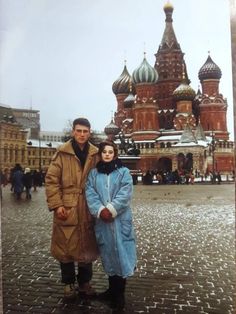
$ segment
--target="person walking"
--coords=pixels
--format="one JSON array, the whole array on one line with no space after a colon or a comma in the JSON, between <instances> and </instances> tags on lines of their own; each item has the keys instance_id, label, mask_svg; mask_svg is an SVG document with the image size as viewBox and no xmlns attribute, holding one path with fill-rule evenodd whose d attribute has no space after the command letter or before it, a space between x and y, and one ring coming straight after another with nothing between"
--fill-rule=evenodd
<instances>
[{"instance_id":1,"label":"person walking","mask_svg":"<svg viewBox=\"0 0 236 314\"><path fill-rule=\"evenodd\" d=\"M33 176L33 183L34 191L37 191L37 187L42 187L42 180L41 171L35 170L34 169Z\"/></svg>"},{"instance_id":2,"label":"person walking","mask_svg":"<svg viewBox=\"0 0 236 314\"><path fill-rule=\"evenodd\" d=\"M26 199L31 199L31 192L32 182L33 180L30 168L25 168L24 174L23 177L23 184L25 188L26 195Z\"/></svg>"},{"instance_id":3,"label":"person walking","mask_svg":"<svg viewBox=\"0 0 236 314\"><path fill-rule=\"evenodd\" d=\"M103 266L105 273L108 275L109 287L106 291L98 295L98 299L110 302L111 308L120 310L124 308L125 304L125 294L126 278L133 275L136 265L137 260L136 253L136 243L134 230L132 220L132 214L130 205L133 189L133 184L132 177L128 168L124 167L118 158L118 150L115 144L109 141L105 141L99 144L99 153L101 160L97 163L96 168L92 169L89 174L87 179L85 192L88 205L90 212L96 220L95 228L95 232Z\"/></svg>"},{"instance_id":4,"label":"person walking","mask_svg":"<svg viewBox=\"0 0 236 314\"><path fill-rule=\"evenodd\" d=\"M13 189L15 196L16 194L16 199L19 200L21 199L21 195L23 191L24 186L23 185L23 171L21 165L17 163L14 168L13 174L12 177Z\"/></svg>"},{"instance_id":5,"label":"person walking","mask_svg":"<svg viewBox=\"0 0 236 314\"><path fill-rule=\"evenodd\" d=\"M54 212L52 237L51 244L51 250L52 256L60 262L61 274L61 280L64 285L64 294L65 298L74 298L76 295L76 290L75 283L77 278L79 294L84 297L94 296L95 292L90 283L92 276L92 262L96 260L99 256L98 249L94 232L94 220L87 207L84 190L88 172L95 166L98 161L98 148L89 142L91 123L85 118L78 118L73 121L72 138L62 145L59 148L53 157L45 178L45 185L47 201L49 209ZM75 263L78 262L78 273L76 274Z\"/></svg>"}]
</instances>

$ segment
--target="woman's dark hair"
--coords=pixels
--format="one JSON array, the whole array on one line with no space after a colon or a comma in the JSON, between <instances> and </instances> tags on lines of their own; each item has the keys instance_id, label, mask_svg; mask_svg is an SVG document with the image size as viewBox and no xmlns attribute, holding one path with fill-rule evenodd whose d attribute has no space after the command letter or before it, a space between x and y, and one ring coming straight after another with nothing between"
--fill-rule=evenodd
<instances>
[{"instance_id":1,"label":"woman's dark hair","mask_svg":"<svg viewBox=\"0 0 236 314\"><path fill-rule=\"evenodd\" d=\"M99 152L100 157L103 150L104 150L105 146L112 146L114 149L114 158L117 158L118 156L118 150L117 145L113 142L109 140L104 140L106 141L101 142L98 147L99 149L98 154Z\"/></svg>"}]
</instances>

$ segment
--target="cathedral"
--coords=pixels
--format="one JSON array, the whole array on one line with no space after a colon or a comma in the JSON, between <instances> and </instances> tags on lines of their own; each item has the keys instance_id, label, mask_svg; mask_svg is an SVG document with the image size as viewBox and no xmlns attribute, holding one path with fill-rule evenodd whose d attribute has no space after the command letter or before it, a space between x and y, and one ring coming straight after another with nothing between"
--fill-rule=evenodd
<instances>
[{"instance_id":1,"label":"cathedral","mask_svg":"<svg viewBox=\"0 0 236 314\"><path fill-rule=\"evenodd\" d=\"M176 170L183 171L197 171L202 174L212 172L231 173L234 168L234 144L229 139L229 134L227 130L227 100L220 92L219 86L222 73L219 67L213 60L212 55L208 55L205 62L199 70L198 75L200 83L197 92L191 87L183 52L177 40L173 26L173 6L169 2L164 5L165 19L165 29L159 46L155 55L155 62L153 66L149 64L145 54L142 63L130 74L125 63L122 73L112 85L112 89L117 101L117 106L114 118L104 129L107 136L114 139L117 144L121 146L121 133L127 144L132 142L139 154L136 163L131 168L144 172L148 170L163 171L167 172Z\"/></svg>"}]
</instances>

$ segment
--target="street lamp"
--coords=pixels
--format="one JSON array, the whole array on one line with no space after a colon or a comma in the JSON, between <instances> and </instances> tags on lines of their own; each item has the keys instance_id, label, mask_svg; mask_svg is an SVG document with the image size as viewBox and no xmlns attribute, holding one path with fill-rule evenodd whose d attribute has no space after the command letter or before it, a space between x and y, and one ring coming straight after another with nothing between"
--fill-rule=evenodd
<instances>
[{"instance_id":1,"label":"street lamp","mask_svg":"<svg viewBox=\"0 0 236 314\"><path fill-rule=\"evenodd\" d=\"M40 126L40 122L38 122L32 119L27 118L29 121L35 124L39 131L38 132L38 147L39 163L39 171L41 171L41 141L40 130L41 130ZM33 145L32 144L32 143L33 142L29 142L28 143L29 145ZM30 143L31 143L31 144L29 144Z\"/></svg>"},{"instance_id":2,"label":"street lamp","mask_svg":"<svg viewBox=\"0 0 236 314\"><path fill-rule=\"evenodd\" d=\"M40 127L39 129L39 170L41 173L41 140L40 131Z\"/></svg>"},{"instance_id":3,"label":"street lamp","mask_svg":"<svg viewBox=\"0 0 236 314\"><path fill-rule=\"evenodd\" d=\"M212 130L212 139L211 143L212 159L212 165L213 179L213 183L214 183L216 178L215 171L215 149L216 145L215 138L215 134Z\"/></svg>"}]
</instances>

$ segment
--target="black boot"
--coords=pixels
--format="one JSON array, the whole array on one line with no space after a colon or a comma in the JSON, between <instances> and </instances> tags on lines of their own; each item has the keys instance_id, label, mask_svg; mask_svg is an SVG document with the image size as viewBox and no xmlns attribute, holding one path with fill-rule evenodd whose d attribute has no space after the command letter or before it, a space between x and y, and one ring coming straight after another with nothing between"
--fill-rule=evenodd
<instances>
[{"instance_id":1,"label":"black boot","mask_svg":"<svg viewBox=\"0 0 236 314\"><path fill-rule=\"evenodd\" d=\"M108 281L109 281L109 285L108 289L103 292L98 294L97 298L99 299L97 300L104 301L111 301L112 297L112 283L113 277L109 276Z\"/></svg>"},{"instance_id":2,"label":"black boot","mask_svg":"<svg viewBox=\"0 0 236 314\"><path fill-rule=\"evenodd\" d=\"M124 308L125 304L125 291L126 279L119 276L112 276L111 283L111 303L110 305L112 309L116 309L121 310Z\"/></svg>"}]
</instances>

